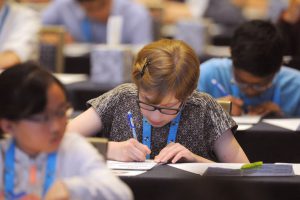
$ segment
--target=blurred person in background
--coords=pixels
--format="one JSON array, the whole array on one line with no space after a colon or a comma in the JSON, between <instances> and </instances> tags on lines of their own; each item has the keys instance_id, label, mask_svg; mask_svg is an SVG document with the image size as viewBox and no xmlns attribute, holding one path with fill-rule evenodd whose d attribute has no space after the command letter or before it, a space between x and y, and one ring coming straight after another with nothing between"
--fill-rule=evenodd
<instances>
[{"instance_id":1,"label":"blurred person in background","mask_svg":"<svg viewBox=\"0 0 300 200\"><path fill-rule=\"evenodd\" d=\"M130 0L54 0L43 13L42 16L43 24L50 25L63 25L68 33L67 35L66 42L106 43L108 23L109 18L112 16L121 16L123 23L121 30L121 36L120 43L125 44L145 44L151 42L153 37L152 22L151 16L146 8Z\"/></svg>"},{"instance_id":2,"label":"blurred person in background","mask_svg":"<svg viewBox=\"0 0 300 200\"><path fill-rule=\"evenodd\" d=\"M286 55L291 56L291 60L286 63L290 66L295 68L299 70L300 68L300 0L290 0L289 2L289 6L283 11L278 21L277 25L281 32L283 36L285 44L284 49L284 55Z\"/></svg>"},{"instance_id":3,"label":"blurred person in background","mask_svg":"<svg viewBox=\"0 0 300 200\"><path fill-rule=\"evenodd\" d=\"M235 32L230 46L231 52L231 59L225 58L215 58L202 63L200 67L200 78L198 88L201 92L206 92L212 95L213 97L231 101L233 106L232 109L232 115L238 116L243 114L258 115L270 115L280 117L300 117L300 93L297 92L300 86L300 72L294 69L282 66L283 52L283 43L281 35L275 26L269 22L261 20L252 20L241 25Z\"/></svg>"},{"instance_id":4,"label":"blurred person in background","mask_svg":"<svg viewBox=\"0 0 300 200\"><path fill-rule=\"evenodd\" d=\"M34 11L28 8L26 8L16 3L10 3L4 0L0 0L0 69L4 69L12 66L12 65L27 61L28 60L37 58L38 38L38 33L40 29L40 22L38 14Z\"/></svg>"}]
</instances>

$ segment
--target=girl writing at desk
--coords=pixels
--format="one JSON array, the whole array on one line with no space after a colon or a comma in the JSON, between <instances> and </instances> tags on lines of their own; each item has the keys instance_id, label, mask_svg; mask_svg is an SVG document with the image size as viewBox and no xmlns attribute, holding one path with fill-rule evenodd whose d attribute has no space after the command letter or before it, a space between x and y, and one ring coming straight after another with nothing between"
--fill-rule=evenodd
<instances>
[{"instance_id":1,"label":"girl writing at desk","mask_svg":"<svg viewBox=\"0 0 300 200\"><path fill-rule=\"evenodd\" d=\"M75 130L85 135L91 135L100 131L110 139L108 147L108 158L113 160L126 161L144 161L147 157L159 162L210 162L214 161L227 162L248 162L246 155L232 134L238 126L213 98L206 94L195 91L199 76L199 62L193 50L187 45L181 41L163 39L146 45L138 54L132 70L133 83L122 84L109 92L87 102L90 108L69 123L68 130ZM137 139L133 138L127 117L130 110L136 131Z\"/></svg>"}]
</instances>

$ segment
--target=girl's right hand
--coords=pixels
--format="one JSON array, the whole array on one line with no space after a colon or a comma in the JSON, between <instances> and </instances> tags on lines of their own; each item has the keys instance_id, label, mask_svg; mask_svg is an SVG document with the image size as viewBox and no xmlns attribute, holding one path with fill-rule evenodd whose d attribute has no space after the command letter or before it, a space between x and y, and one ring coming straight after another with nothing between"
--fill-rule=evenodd
<instances>
[{"instance_id":1,"label":"girl's right hand","mask_svg":"<svg viewBox=\"0 0 300 200\"><path fill-rule=\"evenodd\" d=\"M142 144L135 139L132 138L128 140L121 142L109 142L108 147L108 158L112 160L122 161L126 162L135 161L145 161L146 159L146 155L151 153L151 151L146 145Z\"/></svg>"}]
</instances>

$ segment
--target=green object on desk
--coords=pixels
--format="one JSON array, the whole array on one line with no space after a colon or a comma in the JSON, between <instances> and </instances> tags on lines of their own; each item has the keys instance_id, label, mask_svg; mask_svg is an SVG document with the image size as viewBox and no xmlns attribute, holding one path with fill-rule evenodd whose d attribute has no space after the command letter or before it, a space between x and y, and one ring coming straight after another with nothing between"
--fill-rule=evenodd
<instances>
[{"instance_id":1,"label":"green object on desk","mask_svg":"<svg viewBox=\"0 0 300 200\"><path fill-rule=\"evenodd\" d=\"M262 161L257 161L259 162L255 162L247 164L242 165L241 169L250 169L258 167L260 167L264 164L263 163Z\"/></svg>"}]
</instances>

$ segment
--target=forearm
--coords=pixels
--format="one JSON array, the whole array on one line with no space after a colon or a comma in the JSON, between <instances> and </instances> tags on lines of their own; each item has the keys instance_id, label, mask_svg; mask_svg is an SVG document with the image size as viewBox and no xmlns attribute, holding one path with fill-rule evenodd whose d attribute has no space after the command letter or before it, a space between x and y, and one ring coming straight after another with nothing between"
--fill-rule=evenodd
<instances>
[{"instance_id":1,"label":"forearm","mask_svg":"<svg viewBox=\"0 0 300 200\"><path fill-rule=\"evenodd\" d=\"M214 163L214 161L212 161L203 157L199 156L195 154L194 155L196 162L201 163Z\"/></svg>"}]
</instances>

